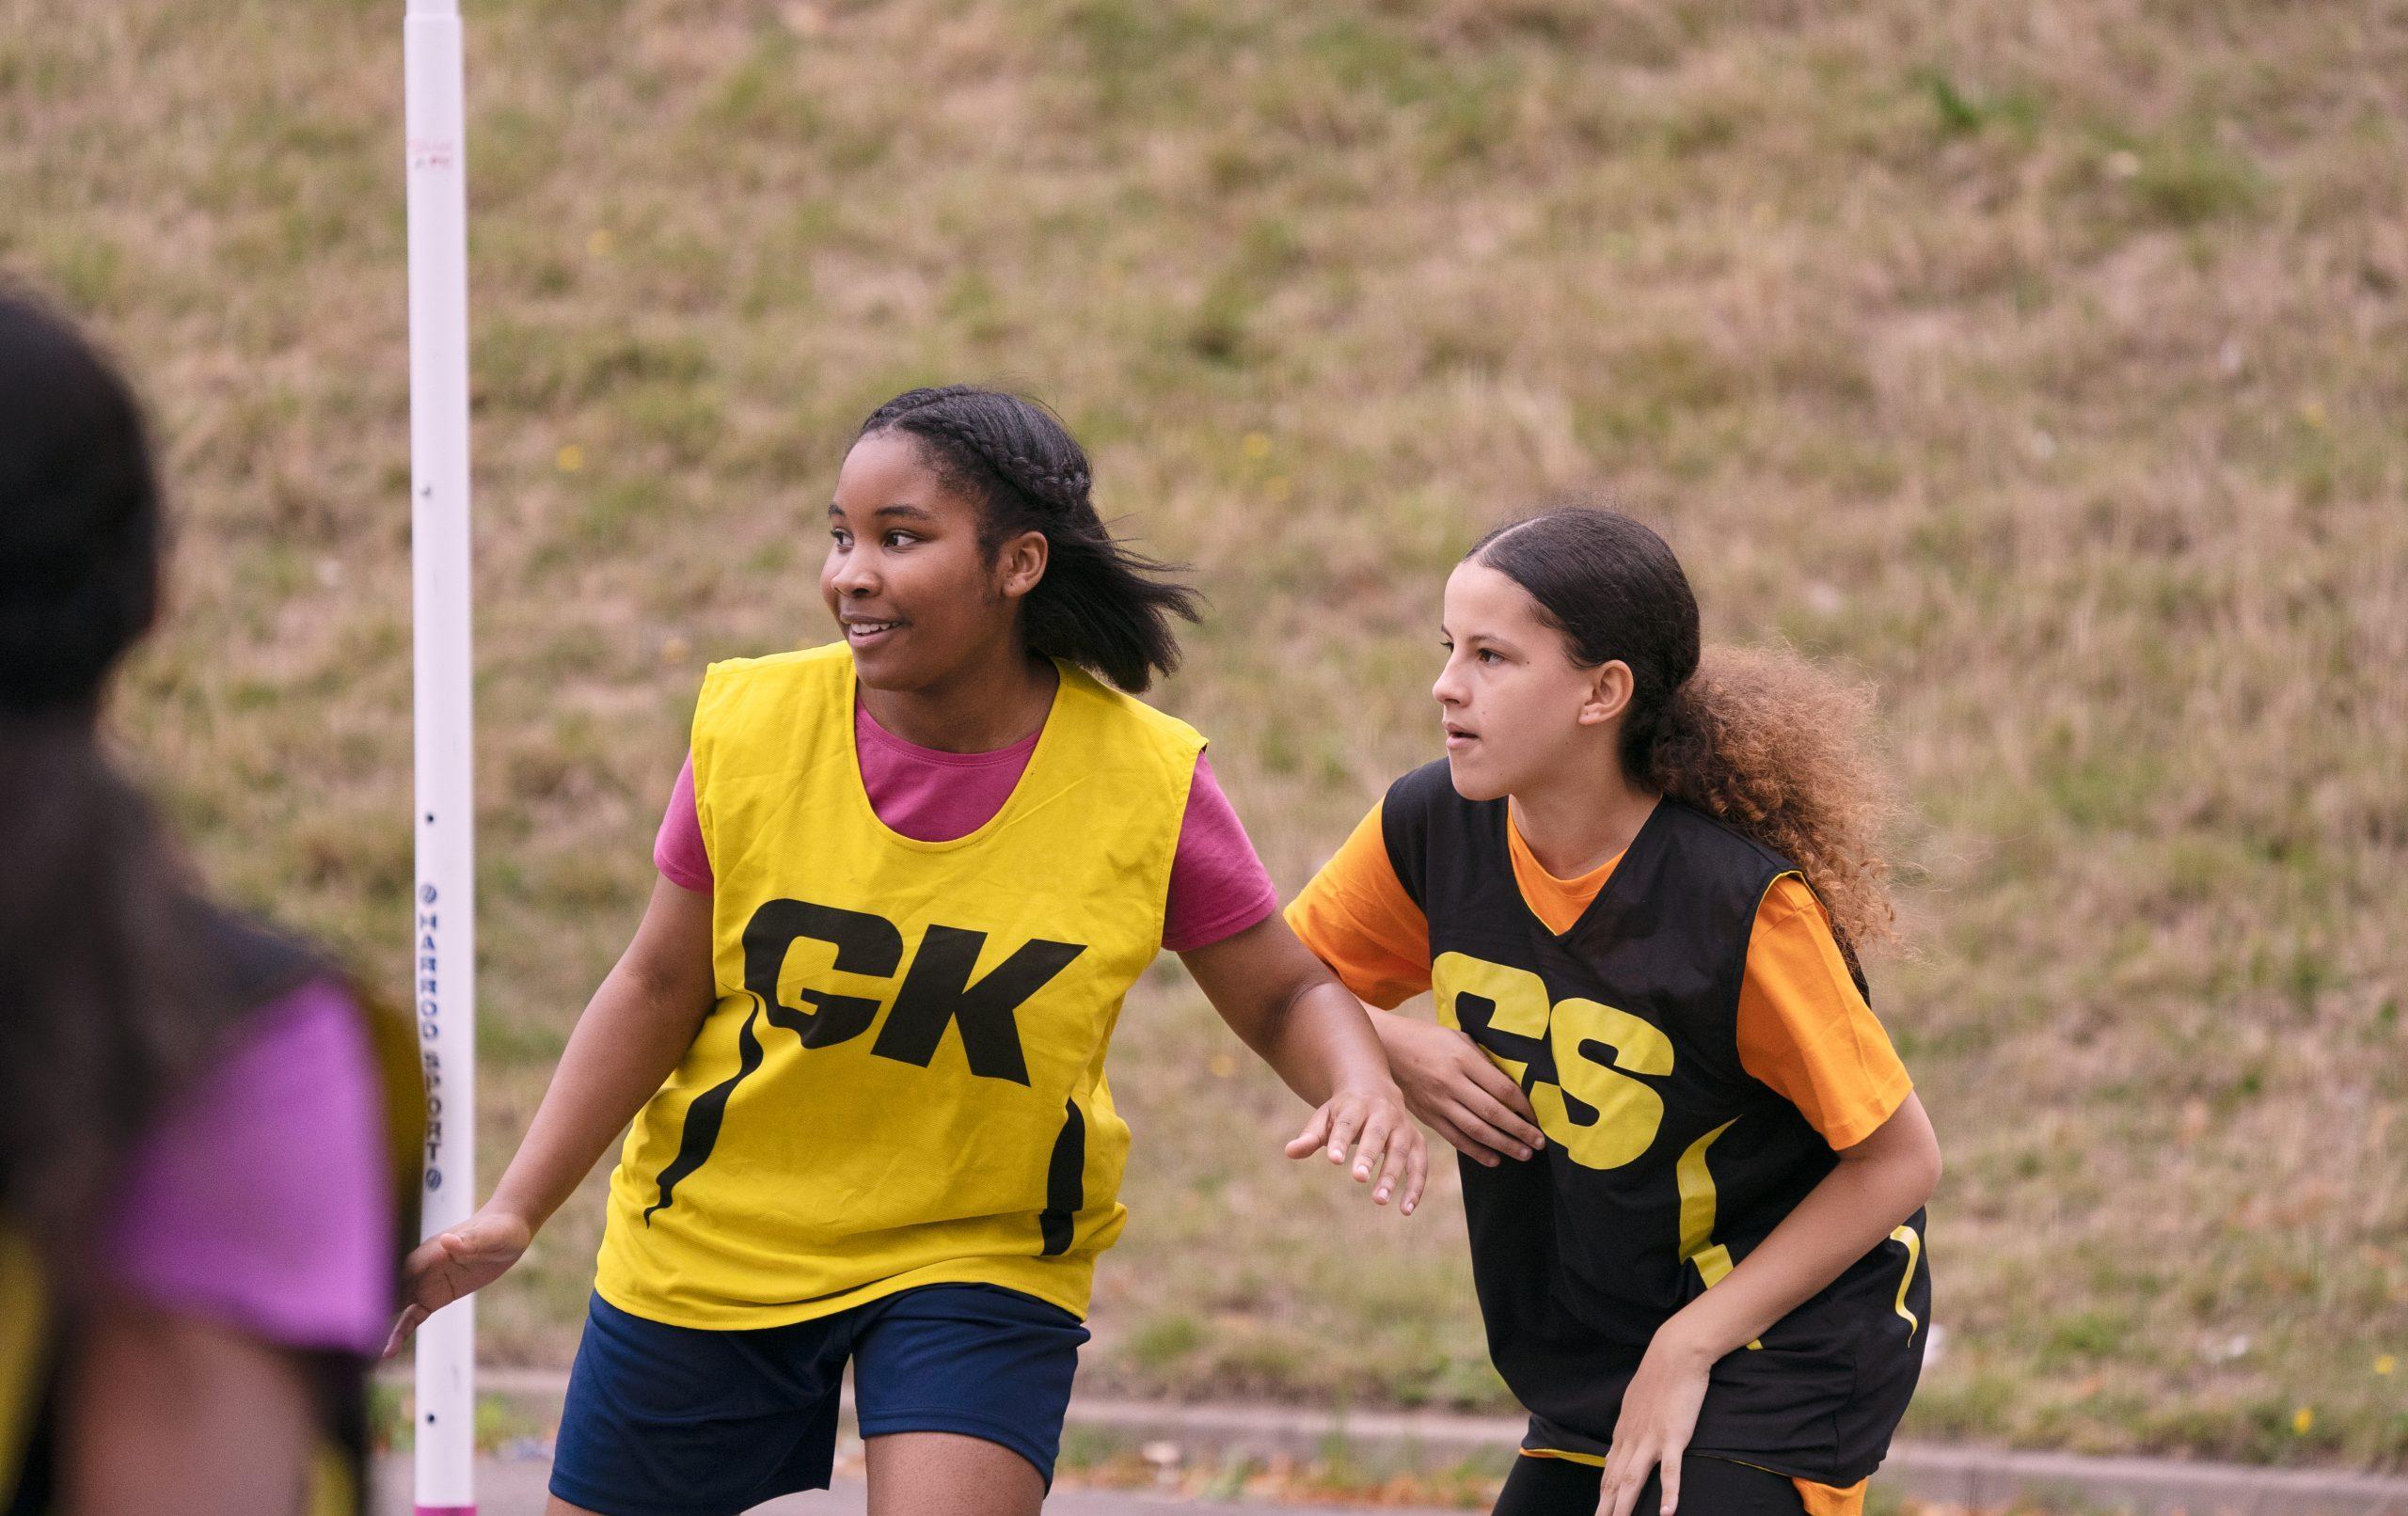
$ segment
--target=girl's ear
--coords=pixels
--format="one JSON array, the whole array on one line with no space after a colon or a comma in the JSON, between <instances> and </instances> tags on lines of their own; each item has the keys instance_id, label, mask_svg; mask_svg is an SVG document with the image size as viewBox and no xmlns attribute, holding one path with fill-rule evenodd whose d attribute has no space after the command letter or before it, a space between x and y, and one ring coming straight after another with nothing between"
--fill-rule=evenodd
<instances>
[{"instance_id":1,"label":"girl's ear","mask_svg":"<svg viewBox=\"0 0 2408 1516\"><path fill-rule=\"evenodd\" d=\"M1635 679L1628 664L1616 658L1608 662L1595 671L1590 690L1576 717L1579 725L1597 725L1618 719L1626 712L1635 690Z\"/></svg>"},{"instance_id":2,"label":"girl's ear","mask_svg":"<svg viewBox=\"0 0 2408 1516\"><path fill-rule=\"evenodd\" d=\"M1018 599L1029 593L1042 578L1050 558L1050 544L1042 531L1029 530L1003 544L996 556L997 592L1005 599Z\"/></svg>"}]
</instances>

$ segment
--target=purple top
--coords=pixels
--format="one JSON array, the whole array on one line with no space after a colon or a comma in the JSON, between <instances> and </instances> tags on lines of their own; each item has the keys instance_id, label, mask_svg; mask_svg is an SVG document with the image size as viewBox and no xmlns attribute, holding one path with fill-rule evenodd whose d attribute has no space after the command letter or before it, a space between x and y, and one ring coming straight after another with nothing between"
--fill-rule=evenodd
<instances>
[{"instance_id":1,"label":"purple top","mask_svg":"<svg viewBox=\"0 0 2408 1516\"><path fill-rule=\"evenodd\" d=\"M343 987L322 980L306 985L257 1012L230 1052L177 1097L134 1156L105 1244L105 1265L117 1282L166 1312L209 1319L292 1349L376 1352L393 1318L394 1207L384 1134L383 1095L368 1034Z\"/></svg>"},{"instance_id":2,"label":"purple top","mask_svg":"<svg viewBox=\"0 0 2408 1516\"><path fill-rule=\"evenodd\" d=\"M863 782L875 813L887 827L916 841L943 842L967 835L990 819L1007 800L1037 746L1036 732L1010 748L979 753L953 753L918 746L888 732L857 704L854 733ZM1180 953L1211 945L1263 921L1277 908L1276 892L1228 800L1217 785L1207 759L1199 754L1187 800L1169 882L1163 946ZM696 813L690 754L676 780L654 848L655 866L673 882L702 894L714 890L714 876Z\"/></svg>"}]
</instances>

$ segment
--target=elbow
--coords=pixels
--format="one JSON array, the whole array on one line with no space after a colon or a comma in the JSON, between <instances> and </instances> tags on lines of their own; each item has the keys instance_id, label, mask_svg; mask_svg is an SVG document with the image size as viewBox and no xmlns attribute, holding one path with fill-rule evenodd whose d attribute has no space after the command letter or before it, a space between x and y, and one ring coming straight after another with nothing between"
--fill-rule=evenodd
<instances>
[{"instance_id":1,"label":"elbow","mask_svg":"<svg viewBox=\"0 0 2408 1516\"><path fill-rule=\"evenodd\" d=\"M1920 1152L1915 1176L1915 1190L1918 1196L1918 1207L1928 1202L1936 1192L1944 1173L1944 1162L1936 1136L1927 1135Z\"/></svg>"}]
</instances>

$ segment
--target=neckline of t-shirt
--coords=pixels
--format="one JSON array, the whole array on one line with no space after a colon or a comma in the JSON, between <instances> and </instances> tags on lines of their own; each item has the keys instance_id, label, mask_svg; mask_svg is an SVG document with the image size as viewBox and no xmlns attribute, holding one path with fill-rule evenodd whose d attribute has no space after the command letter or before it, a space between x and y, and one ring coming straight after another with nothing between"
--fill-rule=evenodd
<instances>
[{"instance_id":1,"label":"neckline of t-shirt","mask_svg":"<svg viewBox=\"0 0 2408 1516\"><path fill-rule=\"evenodd\" d=\"M1545 868L1522 835L1509 810L1506 816L1509 861L1516 890L1526 908L1553 937L1563 938L1579 925L1605 892L1630 850L1629 845L1604 862L1572 879L1560 878ZM1533 897L1535 892L1544 892L1550 897L1543 901ZM1559 914L1567 918L1560 928L1553 918Z\"/></svg>"},{"instance_id":2,"label":"neckline of t-shirt","mask_svg":"<svg viewBox=\"0 0 2408 1516\"><path fill-rule=\"evenodd\" d=\"M855 702L857 735L898 756L919 763L947 767L993 767L1016 760L1024 762L1033 752L1045 729L1042 725L1007 748L965 753L927 748L905 739L882 727L863 703Z\"/></svg>"},{"instance_id":3,"label":"neckline of t-shirt","mask_svg":"<svg viewBox=\"0 0 2408 1516\"><path fill-rule=\"evenodd\" d=\"M1514 852L1535 871L1538 876L1565 892L1587 891L1592 898L1596 891L1601 889L1628 853L1628 845L1591 870L1571 878L1555 876L1537 856L1521 833L1509 810L1507 816L1510 842Z\"/></svg>"}]
</instances>

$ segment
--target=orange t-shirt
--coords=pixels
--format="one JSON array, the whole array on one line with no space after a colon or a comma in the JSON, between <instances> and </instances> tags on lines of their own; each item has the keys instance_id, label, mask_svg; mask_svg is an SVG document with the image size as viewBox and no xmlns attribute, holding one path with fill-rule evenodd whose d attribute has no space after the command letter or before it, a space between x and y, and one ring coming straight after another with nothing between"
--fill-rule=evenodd
<instances>
[{"instance_id":1,"label":"orange t-shirt","mask_svg":"<svg viewBox=\"0 0 2408 1516\"><path fill-rule=\"evenodd\" d=\"M1834 1149L1852 1147L1887 1122L1912 1090L1909 1074L1848 971L1821 904L1800 875L1786 874L1774 880L1758 908L1748 946L1736 1014L1738 1051L1744 1070L1790 1101ZM1430 988L1432 965L1426 918L1400 883L1386 851L1377 805L1286 910L1289 924L1360 999L1388 1009ZM1542 923L1560 935L1576 923L1609 879L1620 856L1572 880L1549 875L1509 820L1509 850L1519 893ZM1842 1488L1794 1478L1811 1516L1862 1516L1866 1483Z\"/></svg>"}]
</instances>

